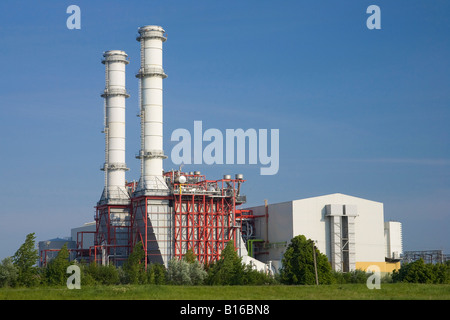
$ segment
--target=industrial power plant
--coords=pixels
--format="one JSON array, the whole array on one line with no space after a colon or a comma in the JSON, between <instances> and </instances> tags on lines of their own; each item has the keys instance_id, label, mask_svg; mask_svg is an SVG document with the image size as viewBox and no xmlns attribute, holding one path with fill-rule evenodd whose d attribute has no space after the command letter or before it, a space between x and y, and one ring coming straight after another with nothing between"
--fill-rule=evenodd
<instances>
[{"instance_id":1,"label":"industrial power plant","mask_svg":"<svg viewBox=\"0 0 450 320\"><path fill-rule=\"evenodd\" d=\"M327 256L334 270L346 272L358 269L365 270L374 265L384 272L389 272L400 267L400 256L403 252L401 222L384 221L384 209L382 203L339 193L273 204L265 203L261 206L245 208L246 197L243 192L244 176L238 173L232 176L225 174L221 179L211 180L197 171L184 173L181 168L164 171L163 162L167 157L163 149L163 81L167 76L163 68L163 44L167 39L165 31L162 27L150 25L138 28L137 40L140 45L140 69L136 75L139 85L140 149L135 156L140 162L140 176L138 181L127 181L125 122L126 101L129 96L126 87L126 70L129 60L126 52L119 50L104 51L102 62L105 67L105 88L101 96L104 100L105 161L101 169L104 173L104 188L96 205L95 219L82 226L72 228L70 237L39 242L40 264L45 266L66 243L72 260L120 266L125 262L135 246L141 242L145 255L144 264L159 263L167 267L169 261L174 258L182 258L190 249L200 262L206 264L217 261L226 245L231 241L244 263L264 272L275 273L279 270L284 252L292 238L300 234L315 241L317 248Z\"/></svg>"}]
</instances>

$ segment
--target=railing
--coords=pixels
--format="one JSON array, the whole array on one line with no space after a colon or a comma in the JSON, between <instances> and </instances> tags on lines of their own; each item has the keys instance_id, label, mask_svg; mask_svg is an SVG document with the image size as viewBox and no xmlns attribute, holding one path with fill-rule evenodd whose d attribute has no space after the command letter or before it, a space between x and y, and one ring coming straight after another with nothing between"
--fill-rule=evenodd
<instances>
[{"instance_id":1,"label":"railing","mask_svg":"<svg viewBox=\"0 0 450 320\"><path fill-rule=\"evenodd\" d=\"M164 78L168 77L167 76L164 71L163 68L151 67L141 67L138 72L136 76L136 77L140 78L144 76L148 76L155 75L160 76Z\"/></svg>"}]
</instances>

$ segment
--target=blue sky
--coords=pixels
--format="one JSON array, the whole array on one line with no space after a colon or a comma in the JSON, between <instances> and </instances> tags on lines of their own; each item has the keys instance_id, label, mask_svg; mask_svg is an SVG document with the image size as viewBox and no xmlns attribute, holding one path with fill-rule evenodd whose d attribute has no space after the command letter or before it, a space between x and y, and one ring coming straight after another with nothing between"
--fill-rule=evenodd
<instances>
[{"instance_id":1,"label":"blue sky","mask_svg":"<svg viewBox=\"0 0 450 320\"><path fill-rule=\"evenodd\" d=\"M104 66L100 63L103 51L115 49L125 50L131 59L127 75L127 86L131 96L127 101L127 150L128 180L139 179L139 162L133 157L139 149L138 84L135 74L139 67L139 45L135 38L138 27L151 24L164 26L168 39L164 46L164 69L169 76L164 82L164 129L166 154L174 147L169 135L177 128L193 129L194 120L202 120L204 129L280 129L280 169L276 176L260 176L258 165L185 166L188 171L200 170L213 180L225 174L242 173L247 180L244 188L249 205L263 204L264 198L272 203L338 192L385 203L385 220L397 220L403 223L404 250L441 249L449 253L450 197L450 26L448 17L450 2L444 0L298 1L98 1L21 1L3 0L0 4L0 58L2 62L0 81L0 204L0 258L13 255L28 233L35 232L38 240L69 236L71 228L93 220L95 207L103 189L103 172L99 170L104 161L103 112ZM66 29L67 7L73 3L81 7L81 30ZM381 30L368 30L366 8L373 3L381 8ZM166 170L177 167L168 160L163 164Z\"/></svg>"}]
</instances>

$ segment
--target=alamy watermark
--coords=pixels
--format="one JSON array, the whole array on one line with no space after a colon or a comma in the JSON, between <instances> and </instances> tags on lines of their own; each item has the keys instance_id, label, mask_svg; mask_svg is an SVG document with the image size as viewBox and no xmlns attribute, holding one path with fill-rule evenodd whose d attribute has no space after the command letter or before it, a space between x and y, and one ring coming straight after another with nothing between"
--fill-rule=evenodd
<instances>
[{"instance_id":1,"label":"alamy watermark","mask_svg":"<svg viewBox=\"0 0 450 320\"><path fill-rule=\"evenodd\" d=\"M70 275L67 280L66 284L68 289L81 289L81 274L79 266L75 265L71 265L67 268L66 273Z\"/></svg>"},{"instance_id":2,"label":"alamy watermark","mask_svg":"<svg viewBox=\"0 0 450 320\"><path fill-rule=\"evenodd\" d=\"M377 29L381 29L381 10L379 6L375 5L371 5L367 8L366 13L372 15L367 18L366 25L369 30Z\"/></svg>"},{"instance_id":3,"label":"alamy watermark","mask_svg":"<svg viewBox=\"0 0 450 320\"><path fill-rule=\"evenodd\" d=\"M81 29L81 8L77 5L71 5L67 7L66 12L67 14L71 14L67 19L66 24L67 28L71 30L76 29ZM381 29L381 10L379 6L375 5L371 5L367 8L366 13L372 15L366 20L366 25L369 30L377 29Z\"/></svg>"},{"instance_id":4,"label":"alamy watermark","mask_svg":"<svg viewBox=\"0 0 450 320\"><path fill-rule=\"evenodd\" d=\"M76 29L81 29L81 10L79 6L75 5L70 5L69 7L68 5L66 12L68 14L72 14L67 18L66 22L66 25L69 30Z\"/></svg>"},{"instance_id":5,"label":"alamy watermark","mask_svg":"<svg viewBox=\"0 0 450 320\"><path fill-rule=\"evenodd\" d=\"M252 128L246 130L240 129L226 129L224 134L219 129L209 128L203 132L203 125L202 121L194 121L193 136L188 129L180 128L173 131L170 140L178 142L173 148L171 152L171 159L173 163L177 165L184 164L248 164L252 165L261 164L260 175L276 175L279 169L279 129L270 129L270 144L269 141L269 132L266 128L257 130ZM203 142L208 142L205 146Z\"/></svg>"},{"instance_id":6,"label":"alamy watermark","mask_svg":"<svg viewBox=\"0 0 450 320\"><path fill-rule=\"evenodd\" d=\"M380 289L381 287L381 274L380 267L379 267L376 265L371 265L367 268L366 272L372 272L373 274L369 276L366 282L366 285L368 289Z\"/></svg>"}]
</instances>

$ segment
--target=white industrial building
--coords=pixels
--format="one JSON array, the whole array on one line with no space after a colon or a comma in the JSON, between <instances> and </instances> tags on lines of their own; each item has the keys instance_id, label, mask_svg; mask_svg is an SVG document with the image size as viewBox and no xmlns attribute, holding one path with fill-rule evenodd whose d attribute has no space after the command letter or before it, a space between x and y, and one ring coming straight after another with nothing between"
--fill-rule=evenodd
<instances>
[{"instance_id":1,"label":"white industrial building","mask_svg":"<svg viewBox=\"0 0 450 320\"><path fill-rule=\"evenodd\" d=\"M379 267L382 272L389 272L400 267L397 257L402 253L401 238L401 224L397 222L384 222L384 214L383 203L377 202L343 194L338 193L327 195L272 204L250 208L259 219L255 219L255 238L261 240L259 243L254 239L253 257L266 263L270 261L276 269L280 268L283 254L291 239L298 235L303 235L308 239L314 240L319 251L326 254L332 266L333 270L346 272L358 269L367 270L368 266L375 265Z\"/></svg>"},{"instance_id":2,"label":"white industrial building","mask_svg":"<svg viewBox=\"0 0 450 320\"><path fill-rule=\"evenodd\" d=\"M385 224L385 240L386 258L395 260L399 259L401 254L403 253L402 230L402 224L397 221L386 221Z\"/></svg>"}]
</instances>

